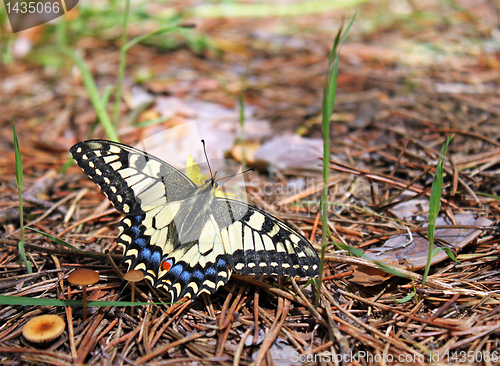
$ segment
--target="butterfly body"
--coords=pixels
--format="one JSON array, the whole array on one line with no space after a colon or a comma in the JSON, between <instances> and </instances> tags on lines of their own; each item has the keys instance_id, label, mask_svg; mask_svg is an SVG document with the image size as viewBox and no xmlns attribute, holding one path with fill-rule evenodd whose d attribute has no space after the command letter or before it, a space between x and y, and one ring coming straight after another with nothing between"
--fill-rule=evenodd
<instances>
[{"instance_id":1,"label":"butterfly body","mask_svg":"<svg viewBox=\"0 0 500 366\"><path fill-rule=\"evenodd\" d=\"M256 275L263 274L307 277L317 276L319 260L316 252L305 238L286 224L262 210L238 201L215 195L218 186L213 176L199 187L181 172L167 163L149 154L125 145L102 140L91 140L76 144L70 151L80 167L97 184L119 212L125 215L118 224L119 234L117 241L124 249L124 260L131 269L142 270L155 287L165 287L175 301L185 296L193 298L204 292L212 294L229 280L232 270L245 275Z\"/></svg>"}]
</instances>

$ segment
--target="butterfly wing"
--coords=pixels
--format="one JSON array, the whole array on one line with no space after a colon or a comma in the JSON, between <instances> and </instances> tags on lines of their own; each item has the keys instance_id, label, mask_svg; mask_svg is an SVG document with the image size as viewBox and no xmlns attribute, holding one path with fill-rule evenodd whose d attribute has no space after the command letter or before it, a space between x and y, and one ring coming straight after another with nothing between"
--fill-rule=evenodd
<instances>
[{"instance_id":1,"label":"butterfly wing","mask_svg":"<svg viewBox=\"0 0 500 366\"><path fill-rule=\"evenodd\" d=\"M293 277L313 277L318 275L319 261L318 255L307 239L277 218L261 210L241 202L224 198L215 197L205 218L198 239L173 251L162 263L157 284L166 288L175 300L184 296L194 298L204 292L212 294L220 287L226 284L231 274L231 269L241 274L250 275L268 274L273 275L285 275ZM182 211L178 214L182 217Z\"/></svg>"},{"instance_id":2,"label":"butterfly wing","mask_svg":"<svg viewBox=\"0 0 500 366\"><path fill-rule=\"evenodd\" d=\"M139 150L120 144L102 140L91 140L78 143L70 149L74 159L87 175L97 184L119 212L126 216L118 224L119 232L117 242L125 248L124 261L129 265L129 269L141 269L152 282L156 283L161 260L182 244L178 240L174 216L187 204L187 199L193 195L197 188L193 182L178 170L160 159Z\"/></svg>"},{"instance_id":3,"label":"butterfly wing","mask_svg":"<svg viewBox=\"0 0 500 366\"><path fill-rule=\"evenodd\" d=\"M317 253L306 238L289 226L275 217L257 208L238 201L222 198L217 198L212 206L213 215L219 227L227 261L231 268L236 272L246 275L253 274L286 275L292 277L313 277L318 275L319 261Z\"/></svg>"},{"instance_id":4,"label":"butterfly wing","mask_svg":"<svg viewBox=\"0 0 500 366\"><path fill-rule=\"evenodd\" d=\"M162 263L160 272L158 278L158 287L164 287L171 294L174 301L185 296L189 297L193 299L202 293L214 294L218 288L226 284L232 274L229 268L218 224L214 217L210 215L205 222L198 240L192 242L173 251Z\"/></svg>"},{"instance_id":5,"label":"butterfly wing","mask_svg":"<svg viewBox=\"0 0 500 366\"><path fill-rule=\"evenodd\" d=\"M82 169L101 189L118 211L124 215L133 215L137 213L142 213L170 202L182 200L191 196L197 187L193 182L177 169L165 162L147 153L125 145L103 140L89 140L74 145L70 150L74 159Z\"/></svg>"},{"instance_id":6,"label":"butterfly wing","mask_svg":"<svg viewBox=\"0 0 500 366\"><path fill-rule=\"evenodd\" d=\"M238 201L215 197L215 182L208 183L203 187L198 187L181 172L165 162L144 152L121 144L100 140L91 140L76 144L70 151L80 167L97 184L119 212L126 216L120 221L117 242L125 248L124 259L131 269L141 269L155 287L164 287L172 296L174 302L185 296L193 298L204 292L212 294L229 280L231 269L243 274L269 274L295 276L317 276L319 261L317 254L305 237L284 223L266 212ZM198 211L205 211L202 215L192 215Z\"/></svg>"}]
</instances>

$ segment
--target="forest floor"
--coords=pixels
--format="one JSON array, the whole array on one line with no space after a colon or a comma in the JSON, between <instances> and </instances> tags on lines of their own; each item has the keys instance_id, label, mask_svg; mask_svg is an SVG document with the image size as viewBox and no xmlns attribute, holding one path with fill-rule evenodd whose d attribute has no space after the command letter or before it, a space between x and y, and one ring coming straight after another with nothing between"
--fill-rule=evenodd
<instances>
[{"instance_id":1,"label":"forest floor","mask_svg":"<svg viewBox=\"0 0 500 366\"><path fill-rule=\"evenodd\" d=\"M500 364L499 232L500 116L500 6L492 1L439 2L369 2L340 9L311 10L304 3L266 2L265 15L251 2L235 5L227 17L211 16L220 4L183 1L133 4L127 39L159 29L162 15L196 27L156 36L132 46L128 51L116 132L121 142L132 146L148 140L171 147L162 158L182 169L185 153L196 148L195 161L203 157L198 135L206 140L209 160L242 159L241 144L245 146L245 163L257 169L245 175L248 202L269 212L306 236L320 254L323 229L318 204L323 191L321 106L329 53L341 22L346 26L357 9L357 17L341 50L336 101L331 123L328 226L333 236L327 242L320 298L308 278L247 277L236 274L214 294L171 305L169 295L145 281L136 284L137 301L152 303L131 308L123 306L89 306L89 318L84 322L82 307L34 303L34 299L82 300L82 287L67 284L67 275L77 267L98 270L101 281L87 288L88 301L130 301L130 290L122 288L122 273L127 272L115 239L120 215L68 155L70 147L81 140L109 138L90 99L85 76L61 45L81 56L95 82L101 102L116 83L119 68L122 9L82 3L64 20L12 35L5 23L2 37L6 41L0 75L0 295L25 298L17 306L0 296L0 365L48 364L127 365L284 365L319 364L357 365L408 364ZM449 248L456 262L443 250L436 251L424 288L421 281L428 256L429 199L441 149L452 134L445 160L440 215L437 219L434 248ZM21 331L26 321L38 314L59 314L66 322L65 332L54 341L38 344L26 340ZM20 260L18 246L21 237L12 124L16 126L23 166L23 223L72 245L68 248L28 228L25 232L25 250L33 272ZM343 243L366 253L360 259L334 244ZM240 96L244 107L244 132L240 127ZM113 121L113 92L106 110ZM186 122L196 122L196 129L182 129ZM162 135L163 131L181 126L177 133ZM396 276L379 262L400 270Z\"/></svg>"}]
</instances>

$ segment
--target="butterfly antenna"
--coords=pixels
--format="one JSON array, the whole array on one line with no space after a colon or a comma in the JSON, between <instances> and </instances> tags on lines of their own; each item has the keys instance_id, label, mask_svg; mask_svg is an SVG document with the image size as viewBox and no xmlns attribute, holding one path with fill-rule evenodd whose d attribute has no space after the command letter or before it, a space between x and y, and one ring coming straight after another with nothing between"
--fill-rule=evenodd
<instances>
[{"instance_id":1,"label":"butterfly antenna","mask_svg":"<svg viewBox=\"0 0 500 366\"><path fill-rule=\"evenodd\" d=\"M221 178L216 181L217 182L222 181L220 180L230 179L238 175L242 175L250 171L255 171L255 169L253 168L249 168L244 171L243 172L234 174L227 176Z\"/></svg>"},{"instance_id":2,"label":"butterfly antenna","mask_svg":"<svg viewBox=\"0 0 500 366\"><path fill-rule=\"evenodd\" d=\"M211 178L212 180L213 178L214 181L215 177L212 172L209 160L207 155L205 141L203 138L201 141L203 145L204 152L208 166Z\"/></svg>"}]
</instances>

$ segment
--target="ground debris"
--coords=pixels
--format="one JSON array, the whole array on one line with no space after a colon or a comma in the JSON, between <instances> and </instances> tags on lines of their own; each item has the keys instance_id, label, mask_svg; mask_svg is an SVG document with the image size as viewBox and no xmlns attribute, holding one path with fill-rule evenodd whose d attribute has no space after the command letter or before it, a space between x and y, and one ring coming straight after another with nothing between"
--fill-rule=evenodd
<instances>
[{"instance_id":1,"label":"ground debris","mask_svg":"<svg viewBox=\"0 0 500 366\"><path fill-rule=\"evenodd\" d=\"M325 364L338 360L340 364L499 364L498 325L500 321L499 242L500 105L497 92L500 72L497 20L498 4L480 1L474 6L460 0L453 8L440 2L421 10L417 4L401 3L398 15L379 3L365 3L341 53L337 96L331 127L328 225L334 239L369 253L401 270L400 278L386 273L368 257L359 258L337 249L330 239L327 245L323 280L316 308L316 287L305 279L250 278L236 275L212 296L172 305L167 295L144 281L135 285L137 300L148 304L135 307L133 317L125 306L92 306L91 301L130 300L130 291L122 286L121 275L125 270L115 239L119 215L74 164L60 174L69 158L68 147L88 137L106 138L101 125L95 128L96 115L81 80L65 59L57 69L48 60L18 59L0 68L0 295L61 300L82 299L82 287L67 284L66 277L73 269L84 267L100 272L101 282L88 287L89 317L84 323L81 308L71 306L0 304L0 360L1 364L174 365L282 365ZM154 44L139 44L129 49L118 131L122 142L134 145L157 131L191 122L210 125L221 116L231 118L223 140L211 143L221 156L246 138L240 128L238 100L241 92L248 108L248 140L261 147L276 136L297 133L315 144L313 151L322 156L320 115L322 91L329 47L342 14L334 11L289 18L200 18L198 30L215 40L221 49L208 48L196 54L184 44L170 51ZM249 201L296 227L320 251L322 231L318 201L324 186L310 155L308 172L284 169L280 158L270 158L273 170L246 173ZM430 191L441 146L454 133L447 155L437 236L439 245L451 245L460 264L440 252L435 258L424 289L421 268L427 257L426 221ZM86 34L73 45L86 59L102 96L108 80L115 80L119 53L114 36L106 30L99 39ZM27 228L25 248L34 273L28 274L19 260L20 227L12 136L12 115L18 132L24 171L24 223L74 246L68 249ZM64 318L68 328L59 338L41 348L22 337L22 327L32 316L54 313ZM197 6L192 1L174 2L179 12ZM45 37L33 37L33 49L43 50ZM134 22L129 29L130 35L142 34L143 29ZM184 148L196 143L188 135ZM139 98L134 83L140 84ZM141 75L154 75L139 81Z\"/></svg>"}]
</instances>

